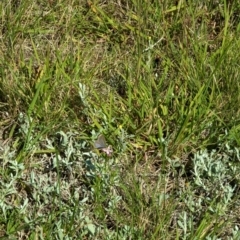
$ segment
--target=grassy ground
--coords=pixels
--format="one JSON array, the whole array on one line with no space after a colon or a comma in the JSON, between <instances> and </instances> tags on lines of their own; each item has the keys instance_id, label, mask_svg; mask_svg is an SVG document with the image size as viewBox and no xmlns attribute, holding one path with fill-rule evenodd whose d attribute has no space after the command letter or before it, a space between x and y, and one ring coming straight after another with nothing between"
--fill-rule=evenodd
<instances>
[{"instance_id":1,"label":"grassy ground","mask_svg":"<svg viewBox=\"0 0 240 240\"><path fill-rule=\"evenodd\" d=\"M17 1L0 2L0 218L0 239L240 239L239 221L240 207L239 189L240 177L240 130L240 80L239 66L240 58L240 4L236 1L189 1L99 0L85 1L81 0ZM94 141L102 133L114 151L110 156L94 147Z\"/></svg>"}]
</instances>

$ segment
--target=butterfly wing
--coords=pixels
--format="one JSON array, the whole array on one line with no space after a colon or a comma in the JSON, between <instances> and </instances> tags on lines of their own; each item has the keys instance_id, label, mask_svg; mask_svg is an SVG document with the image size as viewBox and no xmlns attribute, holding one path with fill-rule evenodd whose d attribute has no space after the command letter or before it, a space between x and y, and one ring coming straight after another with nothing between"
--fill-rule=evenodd
<instances>
[{"instance_id":1,"label":"butterfly wing","mask_svg":"<svg viewBox=\"0 0 240 240\"><path fill-rule=\"evenodd\" d=\"M95 148L100 149L108 147L107 146L105 138L101 133L101 136L100 134L98 138L94 143Z\"/></svg>"}]
</instances>

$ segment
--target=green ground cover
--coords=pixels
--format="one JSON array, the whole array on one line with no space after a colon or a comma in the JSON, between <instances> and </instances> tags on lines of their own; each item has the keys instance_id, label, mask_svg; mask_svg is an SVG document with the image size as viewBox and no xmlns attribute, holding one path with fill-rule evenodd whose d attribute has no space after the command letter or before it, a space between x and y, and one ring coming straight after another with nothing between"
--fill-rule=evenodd
<instances>
[{"instance_id":1,"label":"green ground cover","mask_svg":"<svg viewBox=\"0 0 240 240\"><path fill-rule=\"evenodd\" d=\"M240 239L239 221L240 207L239 187L240 179L240 110L240 73L239 69L240 55L240 5L239 1L214 0L191 1L104 0L78 0L21 1L0 1L0 239L206 239ZM94 147L94 143L101 133L114 152L108 154Z\"/></svg>"}]
</instances>

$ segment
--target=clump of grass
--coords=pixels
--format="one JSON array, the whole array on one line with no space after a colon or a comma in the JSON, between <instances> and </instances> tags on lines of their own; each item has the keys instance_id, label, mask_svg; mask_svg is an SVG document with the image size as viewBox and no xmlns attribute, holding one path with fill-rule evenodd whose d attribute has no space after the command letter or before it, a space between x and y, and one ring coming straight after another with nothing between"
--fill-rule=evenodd
<instances>
[{"instance_id":1,"label":"clump of grass","mask_svg":"<svg viewBox=\"0 0 240 240\"><path fill-rule=\"evenodd\" d=\"M239 110L238 55L239 45L238 4L218 1L210 2L179 1L177 5L167 0L162 2L110 1L67 1L45 1L41 3L29 1L1 3L1 27L0 116L0 180L0 236L8 238L32 238L110 239L200 239L239 238L238 218L239 152ZM99 134L103 134L114 153L109 155L95 149L93 143Z\"/></svg>"}]
</instances>

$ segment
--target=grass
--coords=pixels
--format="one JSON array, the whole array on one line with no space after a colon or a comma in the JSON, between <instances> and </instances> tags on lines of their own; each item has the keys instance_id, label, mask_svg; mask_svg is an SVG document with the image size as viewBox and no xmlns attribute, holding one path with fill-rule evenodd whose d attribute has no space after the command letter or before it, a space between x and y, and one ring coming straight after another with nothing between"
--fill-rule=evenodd
<instances>
[{"instance_id":1,"label":"grass","mask_svg":"<svg viewBox=\"0 0 240 240\"><path fill-rule=\"evenodd\" d=\"M239 239L239 169L240 130L239 67L240 34L239 15L240 4L235 1L178 1L101 1L4 1L0 5L1 18L0 23L0 173L0 239ZM92 146L100 133L113 148L113 155L108 155Z\"/></svg>"}]
</instances>

